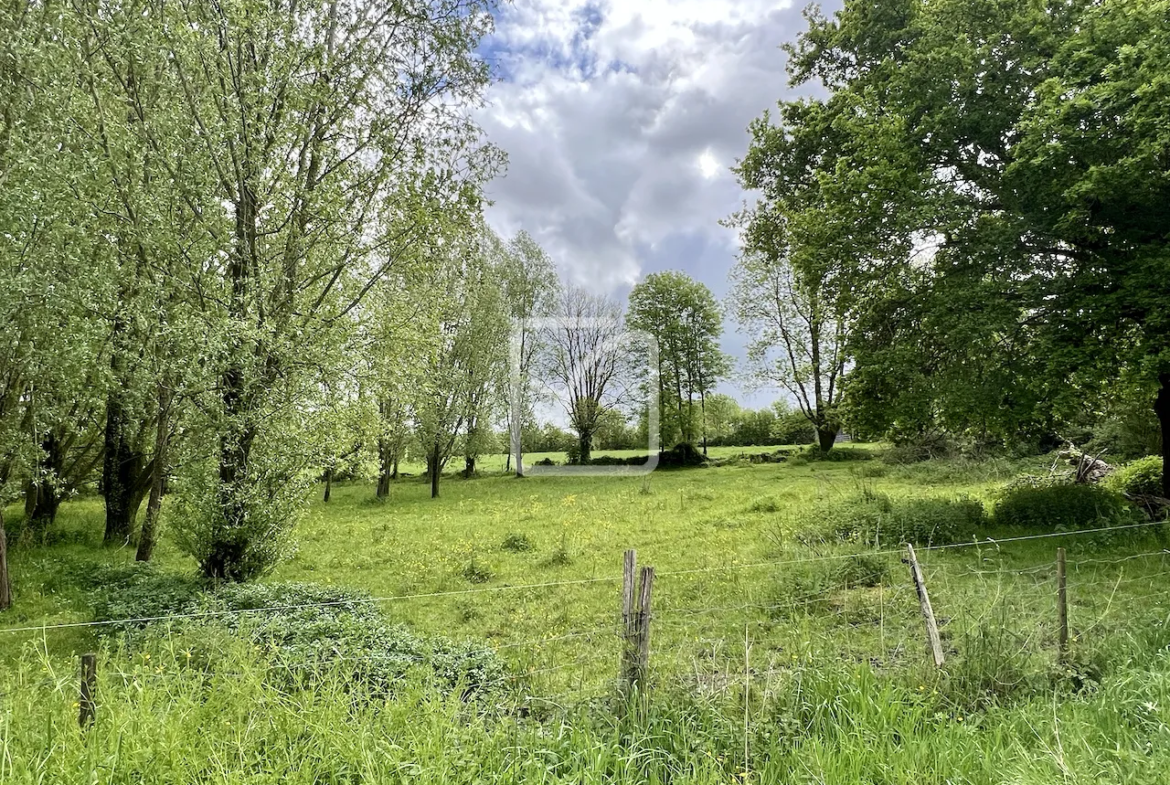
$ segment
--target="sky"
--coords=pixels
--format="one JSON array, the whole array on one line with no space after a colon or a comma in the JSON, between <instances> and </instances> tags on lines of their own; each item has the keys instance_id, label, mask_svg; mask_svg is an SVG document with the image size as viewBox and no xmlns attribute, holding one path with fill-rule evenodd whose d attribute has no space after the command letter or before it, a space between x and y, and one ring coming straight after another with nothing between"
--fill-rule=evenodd
<instances>
[{"instance_id":1,"label":"sky","mask_svg":"<svg viewBox=\"0 0 1170 785\"><path fill-rule=\"evenodd\" d=\"M800 4L787 0L515 0L498 7L495 33L481 46L481 55L492 65L498 81L488 89L480 119L489 140L508 153L508 171L488 186L488 221L504 236L526 229L551 255L565 280L625 299L631 287L649 273L677 269L701 281L723 300L737 252L736 232L719 224L751 198L738 185L730 169L747 150L749 122L796 92L789 88L781 44L794 40L805 25ZM749 391L733 381L721 387L747 405L758 408L779 396L778 390ZM730 320L725 326L723 350L742 360L744 343Z\"/></svg>"}]
</instances>

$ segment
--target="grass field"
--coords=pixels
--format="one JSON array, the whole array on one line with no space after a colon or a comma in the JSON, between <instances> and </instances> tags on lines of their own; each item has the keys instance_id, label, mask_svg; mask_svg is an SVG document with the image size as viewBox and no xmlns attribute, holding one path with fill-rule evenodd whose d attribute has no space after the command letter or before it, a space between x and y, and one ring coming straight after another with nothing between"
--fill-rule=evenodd
<instances>
[{"instance_id":1,"label":"grass field","mask_svg":"<svg viewBox=\"0 0 1170 785\"><path fill-rule=\"evenodd\" d=\"M422 684L387 703L356 703L340 684L290 691L264 681L262 662L225 642L222 672L183 672L181 652L160 637L149 662L82 627L5 634L3 630L92 619L94 565L130 563L132 549L101 551L101 501L79 500L63 506L53 544L11 554L17 606L0 619L0 689L4 694L0 782L487 782L1158 782L1170 758L1169 563L1152 531L1048 537L1053 531L1004 530L987 521L944 548L919 547L949 663L941 672L929 664L917 598L898 542L871 545L812 536L840 504L868 498L978 500L993 508L999 490L1015 475L1048 467L1038 461L936 462L900 468L872 460L722 466L633 477L514 478L493 473L495 460L481 462L485 477L446 479L437 501L420 478L401 479L383 504L368 484L336 485L330 504L316 499L298 533L299 551L267 580L341 585L367 591L387 616L422 632L489 642L509 664L517 686L502 711L435 695ZM622 552L629 547L655 569L651 705L636 722L612 720L610 708L620 648L616 633ZM76 731L76 653L96 647L103 651L103 668L122 675L101 684L105 698L98 725L83 741ZM1068 548L1072 650L1064 659L1057 654L1054 555L1058 544ZM190 572L194 565L167 540L157 552L161 570ZM744 452L722 447L717 458Z\"/></svg>"}]
</instances>

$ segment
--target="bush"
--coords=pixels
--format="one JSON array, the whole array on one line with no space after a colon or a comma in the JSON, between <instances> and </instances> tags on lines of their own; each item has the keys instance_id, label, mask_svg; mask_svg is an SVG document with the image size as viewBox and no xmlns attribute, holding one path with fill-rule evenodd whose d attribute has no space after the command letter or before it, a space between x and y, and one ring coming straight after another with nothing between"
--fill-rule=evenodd
<instances>
[{"instance_id":1,"label":"bush","mask_svg":"<svg viewBox=\"0 0 1170 785\"><path fill-rule=\"evenodd\" d=\"M844 499L819 505L810 510L806 518L807 525L798 537L807 541L823 540L826 534L836 539L881 547L906 542L917 544L947 544L967 540L988 522L981 502L967 497L952 499L929 498L894 499L884 494L863 492Z\"/></svg>"},{"instance_id":2,"label":"bush","mask_svg":"<svg viewBox=\"0 0 1170 785\"><path fill-rule=\"evenodd\" d=\"M660 453L659 464L660 468L681 468L696 467L705 465L707 460L693 444L683 442L676 445L669 450Z\"/></svg>"},{"instance_id":3,"label":"bush","mask_svg":"<svg viewBox=\"0 0 1170 785\"><path fill-rule=\"evenodd\" d=\"M951 437L942 432L933 431L906 436L894 435L894 445L883 453L883 461L896 465L903 465L935 459L952 457L959 451Z\"/></svg>"},{"instance_id":4,"label":"bush","mask_svg":"<svg viewBox=\"0 0 1170 785\"><path fill-rule=\"evenodd\" d=\"M837 447L826 452L822 451L817 445L809 445L797 455L809 461L842 462L853 461L867 461L873 459L873 454L867 450Z\"/></svg>"},{"instance_id":5,"label":"bush","mask_svg":"<svg viewBox=\"0 0 1170 785\"><path fill-rule=\"evenodd\" d=\"M193 664L214 671L219 658L215 642L224 635L249 641L270 665L270 679L284 683L309 684L340 668L347 670L350 683L375 695L386 695L411 671L420 671L445 691L459 689L464 697L498 690L506 673L504 663L487 645L418 636L403 626L390 624L367 595L353 590L300 583L224 585L215 590L191 590L185 581L145 568L112 585L97 608L97 620L175 616L185 614L206 614L195 618L166 620L166 636L181 639L193 652ZM129 647L158 638L161 621L146 621L129 628L119 624L100 628L104 634L120 636Z\"/></svg>"},{"instance_id":6,"label":"bush","mask_svg":"<svg viewBox=\"0 0 1170 785\"><path fill-rule=\"evenodd\" d=\"M529 551L533 550L533 544L527 535L517 532L513 532L505 536L501 546L504 550L516 553Z\"/></svg>"},{"instance_id":7,"label":"bush","mask_svg":"<svg viewBox=\"0 0 1170 785\"><path fill-rule=\"evenodd\" d=\"M1118 469L1105 480L1106 487L1131 497L1144 496L1162 496L1162 458L1158 456L1149 456L1129 463Z\"/></svg>"},{"instance_id":8,"label":"bush","mask_svg":"<svg viewBox=\"0 0 1170 785\"><path fill-rule=\"evenodd\" d=\"M815 428L801 412L789 412L778 417L771 429L771 435L775 442L780 444L805 445L814 443L817 437Z\"/></svg>"},{"instance_id":9,"label":"bush","mask_svg":"<svg viewBox=\"0 0 1170 785\"><path fill-rule=\"evenodd\" d=\"M788 565L777 577L773 592L771 614L777 618L784 618L792 613L815 612L826 608L839 600L840 593L851 589L876 587L884 582L890 575L890 564L887 558L860 551L851 558L824 560L813 559Z\"/></svg>"},{"instance_id":10,"label":"bush","mask_svg":"<svg viewBox=\"0 0 1170 785\"><path fill-rule=\"evenodd\" d=\"M1102 486L1064 483L1034 485L1020 484L1008 488L995 506L994 518L997 525L1012 527L1063 530L1072 529L1097 528L1123 525L1135 522L1135 513L1120 494Z\"/></svg>"},{"instance_id":11,"label":"bush","mask_svg":"<svg viewBox=\"0 0 1170 785\"><path fill-rule=\"evenodd\" d=\"M616 456L603 456L592 457L589 465L598 466L644 466L648 459L646 455L633 456L625 458Z\"/></svg>"},{"instance_id":12,"label":"bush","mask_svg":"<svg viewBox=\"0 0 1170 785\"><path fill-rule=\"evenodd\" d=\"M185 467L178 478L174 522L175 541L183 551L195 559L203 575L210 578L244 582L264 576L296 551L292 532L305 507L312 477L299 470L296 458L287 450L282 440L256 441L249 455L247 479L223 485L212 462L195 462ZM288 443L297 442L290 435Z\"/></svg>"}]
</instances>

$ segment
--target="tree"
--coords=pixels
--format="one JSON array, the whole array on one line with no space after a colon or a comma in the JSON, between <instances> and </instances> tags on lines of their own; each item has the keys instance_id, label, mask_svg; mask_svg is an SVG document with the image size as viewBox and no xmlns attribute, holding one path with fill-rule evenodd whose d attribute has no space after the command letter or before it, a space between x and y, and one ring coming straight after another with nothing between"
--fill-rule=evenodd
<instances>
[{"instance_id":1,"label":"tree","mask_svg":"<svg viewBox=\"0 0 1170 785\"><path fill-rule=\"evenodd\" d=\"M769 257L762 253L749 251L742 255L733 272L732 304L740 330L748 336L747 359L749 373L757 384L774 383L794 397L801 412L816 429L820 449L825 452L830 450L840 429L840 407L847 361L845 321L825 295L822 281L799 276L786 256Z\"/></svg>"},{"instance_id":2,"label":"tree","mask_svg":"<svg viewBox=\"0 0 1170 785\"><path fill-rule=\"evenodd\" d=\"M850 406L862 416L894 412L947 410L966 427L1011 435L1013 420L1024 420L1035 432L1049 431L1102 395L1119 375L1139 375L1158 390L1170 365L1165 346L1170 285L1166 265L1167 186L1162 87L1170 55L1161 43L1168 3L1082 2L1043 4L997 0L902 0L877 5L851 1L832 21L812 14L808 30L790 51L790 74L795 85L819 80L829 98L782 103L775 127L766 119L753 128L762 178L799 248L824 248L806 237L842 237L850 253L795 259L797 268L821 266L830 290L857 323L856 339L881 324L886 341L856 341L857 385ZM958 352L917 354L912 347L925 328ZM965 374L987 395L954 394ZM811 197L804 201L782 198L785 192ZM1162 420L1163 444L1170 421Z\"/></svg>"},{"instance_id":3,"label":"tree","mask_svg":"<svg viewBox=\"0 0 1170 785\"><path fill-rule=\"evenodd\" d=\"M248 579L274 566L294 521L313 457L300 450L303 420L293 415L293 403L311 397L349 315L376 283L410 253L440 212L478 208L478 185L498 164L465 110L487 83L486 65L470 55L491 20L478 0L381 4L358 0L284 4L239 0L225 4L177 3L163 7L168 74L181 86L190 139L212 165L205 197L227 209L197 208L201 230L216 241L217 251L195 274L206 321L220 327L212 339L217 394L204 401L205 427L219 439L217 453L205 481L187 484L195 491L186 543L209 578Z\"/></svg>"},{"instance_id":4,"label":"tree","mask_svg":"<svg viewBox=\"0 0 1170 785\"><path fill-rule=\"evenodd\" d=\"M704 454L706 450L705 408L707 396L726 372L727 362L717 343L722 332L722 315L717 301L706 286L679 272L663 272L649 275L632 289L629 300L629 325L654 337L658 345L658 395L663 444L676 434L681 441L693 444L702 435ZM696 416L694 406L696 394L700 402L700 416Z\"/></svg>"},{"instance_id":5,"label":"tree","mask_svg":"<svg viewBox=\"0 0 1170 785\"><path fill-rule=\"evenodd\" d=\"M510 451L515 457L516 477L524 477L522 432L526 424L532 420L534 403L542 396L534 383L534 369L541 350L540 342L541 334L534 320L548 316L560 285L552 260L530 235L521 230L508 245L501 268L505 298L512 323L511 367L512 373L509 412Z\"/></svg>"},{"instance_id":6,"label":"tree","mask_svg":"<svg viewBox=\"0 0 1170 785\"><path fill-rule=\"evenodd\" d=\"M562 288L558 300L558 312L542 333L545 347L542 377L564 408L570 424L577 436L580 462L587 464L591 461L593 440L607 409L619 406L628 400L629 391L626 386L631 377L627 340L620 305L604 296L594 295L574 285Z\"/></svg>"},{"instance_id":7,"label":"tree","mask_svg":"<svg viewBox=\"0 0 1170 785\"><path fill-rule=\"evenodd\" d=\"M477 430L491 421L491 409L498 401L504 375L508 329L505 307L498 282L498 239L481 222L447 238L439 250L443 257L431 288L418 296L426 297L428 305L419 311L428 322L424 335L431 336L413 400L417 434L425 450L432 498L438 497L441 474L461 435L475 438Z\"/></svg>"}]
</instances>

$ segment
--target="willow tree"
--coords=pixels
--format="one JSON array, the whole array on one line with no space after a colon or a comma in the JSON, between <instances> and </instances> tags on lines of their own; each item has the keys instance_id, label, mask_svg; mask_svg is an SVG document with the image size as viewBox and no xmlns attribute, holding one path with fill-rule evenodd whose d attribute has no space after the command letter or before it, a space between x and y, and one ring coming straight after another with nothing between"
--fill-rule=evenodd
<instances>
[{"instance_id":1,"label":"willow tree","mask_svg":"<svg viewBox=\"0 0 1170 785\"><path fill-rule=\"evenodd\" d=\"M215 390L200 402L207 428L219 442L205 470L191 478L184 541L207 576L239 580L254 577L278 562L301 505L314 457L299 447L310 434L300 413L318 392L321 374L328 374L334 346L352 326L351 315L372 288L407 257L442 212L478 206L479 185L499 164L468 113L488 82L487 67L473 52L492 20L479 0L417 0L388 4L362 0L273 1L239 0L213 4L183 0L157 8L166 49L167 77L180 86L190 144L210 165L204 201L191 208L216 249L188 274L209 330L207 360L216 377Z\"/></svg>"},{"instance_id":2,"label":"willow tree","mask_svg":"<svg viewBox=\"0 0 1170 785\"><path fill-rule=\"evenodd\" d=\"M511 320L512 340L510 350L511 388L508 415L510 442L509 460L514 456L516 477L524 477L522 433L532 420L535 403L542 397L535 373L541 350L540 319L548 318L560 286L554 264L543 248L527 232L521 231L508 242L500 267L508 313Z\"/></svg>"},{"instance_id":3,"label":"willow tree","mask_svg":"<svg viewBox=\"0 0 1170 785\"><path fill-rule=\"evenodd\" d=\"M499 284L499 238L477 221L469 227L452 232L439 251L441 259L430 288L419 295L428 301L419 311L427 340L422 371L412 398L416 434L425 451L432 498L439 496L441 474L461 437L475 439L477 429L490 422L493 410L501 403L506 370L508 331L507 311Z\"/></svg>"}]
</instances>

